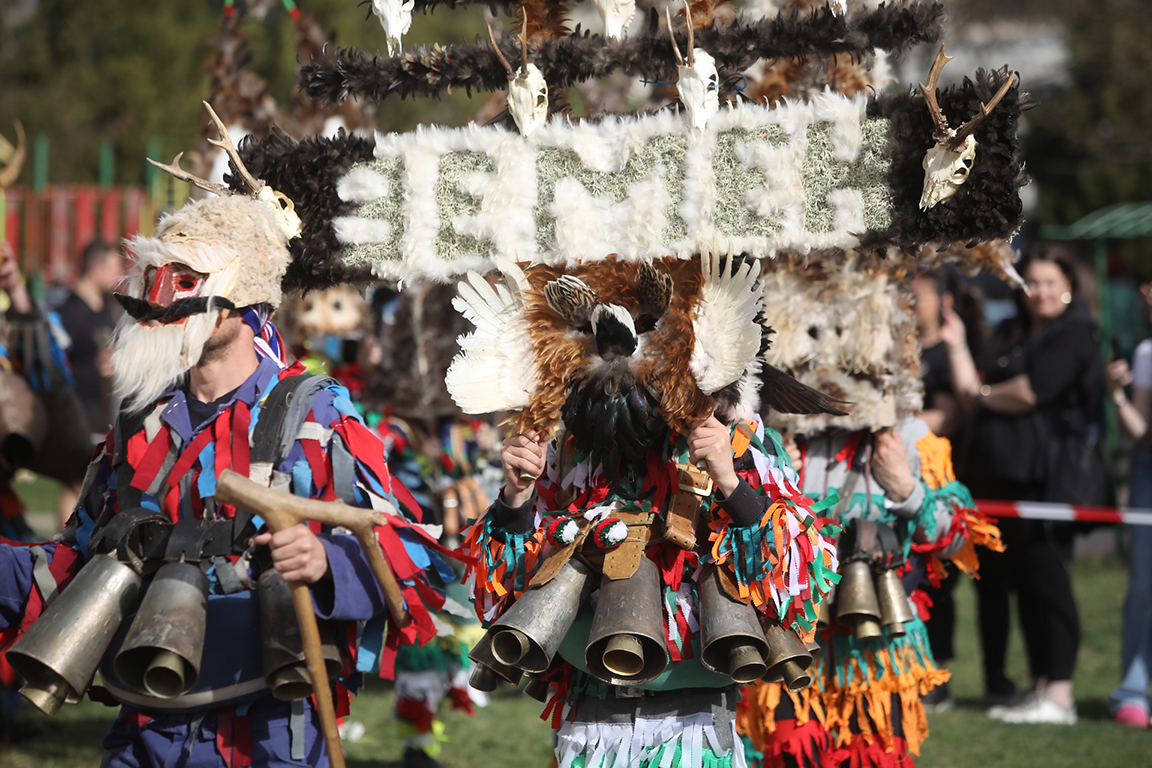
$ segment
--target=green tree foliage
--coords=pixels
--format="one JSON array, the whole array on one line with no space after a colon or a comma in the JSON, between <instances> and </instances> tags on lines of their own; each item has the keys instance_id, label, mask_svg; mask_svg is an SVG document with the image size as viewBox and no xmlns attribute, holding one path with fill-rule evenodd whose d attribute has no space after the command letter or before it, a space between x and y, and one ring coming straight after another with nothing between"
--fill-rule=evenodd
<instances>
[{"instance_id":1,"label":"green tree foliage","mask_svg":"<svg viewBox=\"0 0 1152 768\"><path fill-rule=\"evenodd\" d=\"M1152 89L1149 85L1149 74L1152 70L1152 14L1147 3L1136 0L1085 0L1063 5L1060 15L1066 29L1071 57L1071 87L1060 93L1041 94L1041 103L1028 117L1031 130L1027 143L1029 168L1040 183L1041 198L1037 218L1043 223L1070 223L1097 209L1115 203L1152 199Z\"/></svg>"},{"instance_id":2,"label":"green tree foliage","mask_svg":"<svg viewBox=\"0 0 1152 768\"><path fill-rule=\"evenodd\" d=\"M19 118L32 138L43 132L50 138L50 182L94 182L97 178L99 145L107 139L115 143L117 183L142 183L149 140L160 140L165 158L194 145L209 79L207 68L222 7L221 0L164 0L160 2L136 2L120 0L3 0L0 4L0 130L11 136L10 121ZM279 5L262 21L249 17L244 24L252 39L252 68L268 81L270 92L281 108L289 108L296 79L295 26ZM372 51L384 49L384 35L376 18L365 19L365 8L357 8L355 0L298 0L299 8L314 15L338 45L350 45ZM421 122L462 124L482 106L478 100L469 101L464 93L437 101L383 103L377 119L382 130L406 130ZM484 30L480 8L415 17L408 43L461 42ZM20 182L31 183L32 167L27 163Z\"/></svg>"},{"instance_id":3,"label":"green tree foliage","mask_svg":"<svg viewBox=\"0 0 1152 768\"><path fill-rule=\"evenodd\" d=\"M1152 9L1146 0L952 0L957 24L1010 20L1059 25L1065 34L1069 52L1069 84L1066 88L1038 90L1025 81L1022 86L1033 93L1039 105L1026 115L1025 160L1039 190L1039 204L1026 226L1033 230L1044 224L1067 225L1094 211L1114 204L1152 200L1152 87L1148 87L1152 64ZM1139 279L1152 279L1152 239L1111 243Z\"/></svg>"}]
</instances>

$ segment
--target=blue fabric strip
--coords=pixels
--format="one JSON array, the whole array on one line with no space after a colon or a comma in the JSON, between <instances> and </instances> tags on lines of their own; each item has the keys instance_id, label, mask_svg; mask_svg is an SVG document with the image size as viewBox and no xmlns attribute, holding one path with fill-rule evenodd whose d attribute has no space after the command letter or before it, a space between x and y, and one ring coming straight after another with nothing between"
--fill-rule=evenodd
<instances>
[{"instance_id":1,"label":"blue fabric strip","mask_svg":"<svg viewBox=\"0 0 1152 768\"><path fill-rule=\"evenodd\" d=\"M197 488L201 499L215 496L216 478L214 469L215 453L215 441L209 441L202 450L199 457L201 471L197 483Z\"/></svg>"},{"instance_id":2,"label":"blue fabric strip","mask_svg":"<svg viewBox=\"0 0 1152 768\"><path fill-rule=\"evenodd\" d=\"M361 673L374 673L378 668L386 630L387 614L382 613L367 621L361 639L356 662L356 670Z\"/></svg>"},{"instance_id":3,"label":"blue fabric strip","mask_svg":"<svg viewBox=\"0 0 1152 768\"><path fill-rule=\"evenodd\" d=\"M292 489L294 494L298 496L307 498L311 497L312 491L312 471L307 462L303 460L299 460L294 465L292 471Z\"/></svg>"}]
</instances>

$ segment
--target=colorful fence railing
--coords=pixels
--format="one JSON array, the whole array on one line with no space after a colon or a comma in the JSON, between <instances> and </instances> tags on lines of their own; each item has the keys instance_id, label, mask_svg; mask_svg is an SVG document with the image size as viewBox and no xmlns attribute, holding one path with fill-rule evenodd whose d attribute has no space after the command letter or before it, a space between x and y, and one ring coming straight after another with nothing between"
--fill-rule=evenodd
<instances>
[{"instance_id":1,"label":"colorful fence railing","mask_svg":"<svg viewBox=\"0 0 1152 768\"><path fill-rule=\"evenodd\" d=\"M124 186L48 185L38 193L27 187L13 186L0 193L6 197L0 203L3 236L18 254L25 274L38 276L44 282L70 284L78 274L80 253L86 244L97 238L114 243L139 233L150 234L154 229L158 214L156 198L146 186Z\"/></svg>"}]
</instances>

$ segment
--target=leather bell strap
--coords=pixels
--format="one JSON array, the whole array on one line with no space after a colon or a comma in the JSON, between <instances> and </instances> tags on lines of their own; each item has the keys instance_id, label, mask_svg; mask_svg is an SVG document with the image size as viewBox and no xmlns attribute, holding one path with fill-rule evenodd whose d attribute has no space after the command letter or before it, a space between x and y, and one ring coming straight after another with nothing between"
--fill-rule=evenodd
<instances>
[{"instance_id":1,"label":"leather bell strap","mask_svg":"<svg viewBox=\"0 0 1152 768\"><path fill-rule=\"evenodd\" d=\"M696 531L703 500L713 492L713 482L706 470L689 463L677 463L678 479L678 492L673 495L669 509L665 517L665 525L664 538L682 549L691 550L696 547Z\"/></svg>"}]
</instances>

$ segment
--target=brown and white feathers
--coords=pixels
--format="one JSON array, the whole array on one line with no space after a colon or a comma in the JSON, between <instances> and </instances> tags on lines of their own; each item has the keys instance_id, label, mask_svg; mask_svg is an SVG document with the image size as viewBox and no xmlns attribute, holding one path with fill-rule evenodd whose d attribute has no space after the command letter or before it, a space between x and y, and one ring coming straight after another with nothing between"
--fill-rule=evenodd
<instances>
[{"instance_id":1,"label":"brown and white feathers","mask_svg":"<svg viewBox=\"0 0 1152 768\"><path fill-rule=\"evenodd\" d=\"M778 429L811 435L833 426L846 429L877 429L894 424L921 409L918 354L910 298L899 278L878 255L850 253L846 264L805 263L801 258L783 259L776 269L765 275L765 320L780 332L766 356L767 362L793 375L800 382L838 400L851 403L847 415L823 414L787 414L773 408L765 413L765 422Z\"/></svg>"}]
</instances>

